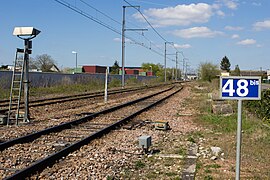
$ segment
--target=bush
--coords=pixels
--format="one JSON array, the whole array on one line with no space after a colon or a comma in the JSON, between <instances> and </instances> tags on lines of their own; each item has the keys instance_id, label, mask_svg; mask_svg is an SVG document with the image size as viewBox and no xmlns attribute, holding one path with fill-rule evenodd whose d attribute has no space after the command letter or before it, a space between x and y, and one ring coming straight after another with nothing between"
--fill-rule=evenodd
<instances>
[{"instance_id":1,"label":"bush","mask_svg":"<svg viewBox=\"0 0 270 180\"><path fill-rule=\"evenodd\" d=\"M258 117L267 122L270 123L270 105L269 107L270 99L270 91L269 89L267 90L262 91L261 98L261 100L257 101L247 101L246 104L247 108L252 112L258 116Z\"/></svg>"},{"instance_id":2,"label":"bush","mask_svg":"<svg viewBox=\"0 0 270 180\"><path fill-rule=\"evenodd\" d=\"M128 79L127 78L126 83L128 85L136 85L140 83L137 78L133 77L132 77Z\"/></svg>"},{"instance_id":3,"label":"bush","mask_svg":"<svg viewBox=\"0 0 270 180\"><path fill-rule=\"evenodd\" d=\"M113 87L120 87L121 85L121 80L115 78L113 79L109 82L108 88L109 86L110 88Z\"/></svg>"}]
</instances>

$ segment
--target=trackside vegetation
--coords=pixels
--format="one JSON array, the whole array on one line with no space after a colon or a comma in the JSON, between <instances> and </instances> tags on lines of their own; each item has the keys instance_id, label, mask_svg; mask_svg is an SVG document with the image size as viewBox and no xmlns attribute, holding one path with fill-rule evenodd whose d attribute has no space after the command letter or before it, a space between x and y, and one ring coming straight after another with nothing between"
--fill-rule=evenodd
<instances>
[{"instance_id":1,"label":"trackside vegetation","mask_svg":"<svg viewBox=\"0 0 270 180\"><path fill-rule=\"evenodd\" d=\"M228 115L214 114L211 109L212 101L209 96L210 93L217 91L219 87L217 82L208 83L204 82L200 82L197 86L193 87L193 92L196 98L190 99L190 103L194 104L197 110L198 114L194 122L204 129L200 131L201 136L197 138L194 135L194 140L198 145L204 149L210 149L210 147L221 147L223 155L214 160L209 157L204 157L200 156L197 162L196 173L196 179L235 179L236 147L237 112L237 101L226 101L223 103L230 103L233 109L233 113ZM269 151L270 147L270 126L265 122L269 122L269 96L270 90L262 92L262 101L244 101L243 105L242 120L242 138L241 171L241 179L269 179L270 175L270 162L269 164L270 155Z\"/></svg>"},{"instance_id":2,"label":"trackside vegetation","mask_svg":"<svg viewBox=\"0 0 270 180\"><path fill-rule=\"evenodd\" d=\"M252 112L258 116L258 118L262 119L264 122L270 124L270 105L269 107L270 101L270 91L269 89L267 90L263 90L261 96L261 100L259 101L247 101L246 104L247 108Z\"/></svg>"}]
</instances>

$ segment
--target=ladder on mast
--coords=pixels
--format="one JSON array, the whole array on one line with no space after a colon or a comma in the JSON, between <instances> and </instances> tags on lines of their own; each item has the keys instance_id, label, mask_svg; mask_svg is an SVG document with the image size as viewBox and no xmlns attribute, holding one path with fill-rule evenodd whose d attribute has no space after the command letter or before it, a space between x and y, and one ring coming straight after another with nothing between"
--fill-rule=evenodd
<instances>
[{"instance_id":1,"label":"ladder on mast","mask_svg":"<svg viewBox=\"0 0 270 180\"><path fill-rule=\"evenodd\" d=\"M7 124L8 125L10 124L13 119L14 122L14 119L17 126L18 124L19 119L25 119L22 117L20 117L21 96L22 95L23 85L24 75L25 63L25 59L23 55L23 58L20 57L19 54L23 54L24 55L24 49L17 48L15 56L13 73L12 75L12 79L10 93L10 98L8 115Z\"/></svg>"}]
</instances>

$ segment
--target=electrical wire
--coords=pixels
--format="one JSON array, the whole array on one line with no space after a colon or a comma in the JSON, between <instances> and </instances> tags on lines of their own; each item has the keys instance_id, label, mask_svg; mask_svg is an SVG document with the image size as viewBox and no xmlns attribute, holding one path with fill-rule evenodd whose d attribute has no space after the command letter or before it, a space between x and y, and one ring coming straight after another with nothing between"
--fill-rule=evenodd
<instances>
[{"instance_id":1,"label":"electrical wire","mask_svg":"<svg viewBox=\"0 0 270 180\"><path fill-rule=\"evenodd\" d=\"M86 13L78 8L70 4L63 0L53 0L55 1L72 10L91 20L101 25L114 32L120 35L122 34L122 33L109 25L108 25L96 18L87 13Z\"/></svg>"},{"instance_id":2,"label":"electrical wire","mask_svg":"<svg viewBox=\"0 0 270 180\"><path fill-rule=\"evenodd\" d=\"M168 41L158 32L146 18L140 10L136 8L130 3L126 0L123 1L125 2L129 5L133 7L135 8L133 9L136 9L141 15L148 24L157 35L166 42Z\"/></svg>"},{"instance_id":3,"label":"electrical wire","mask_svg":"<svg viewBox=\"0 0 270 180\"><path fill-rule=\"evenodd\" d=\"M168 42L154 27L153 26L147 19L144 15L140 10L141 9L136 8L130 3L126 0L123 1L125 2L130 6L137 10L141 15L147 23L151 28L163 41ZM172 46L177 52L178 50L173 44ZM173 59L169 58L167 59L169 59L173 61ZM162 49L160 48L159 48L160 50Z\"/></svg>"},{"instance_id":4,"label":"electrical wire","mask_svg":"<svg viewBox=\"0 0 270 180\"><path fill-rule=\"evenodd\" d=\"M93 21L110 30L120 35L123 33L113 27L105 23L89 14L83 11L75 6L74 6L67 2L63 0L53 0L60 4L87 18ZM148 49L157 54L161 56L165 56L163 54L155 50L150 47L147 46L143 43L136 41L135 39L125 35L125 39L126 38L130 40L136 44ZM87 6L93 9L107 17L109 17L109 16L97 9L87 3L85 3ZM108 18L110 19L119 24L120 23L112 18ZM84 2L85 1L81 0L80 1L84 3Z\"/></svg>"},{"instance_id":5,"label":"electrical wire","mask_svg":"<svg viewBox=\"0 0 270 180\"><path fill-rule=\"evenodd\" d=\"M83 0L80 0L81 2L92 9L93 9L106 17L120 25L121 25L121 22L118 21L112 18L108 15L104 13L96 8L92 6Z\"/></svg>"}]
</instances>

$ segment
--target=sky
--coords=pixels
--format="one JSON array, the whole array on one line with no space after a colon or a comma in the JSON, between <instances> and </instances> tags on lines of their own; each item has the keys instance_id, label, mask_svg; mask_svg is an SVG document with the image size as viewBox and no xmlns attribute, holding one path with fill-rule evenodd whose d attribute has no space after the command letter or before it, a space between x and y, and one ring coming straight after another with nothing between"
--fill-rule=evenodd
<instances>
[{"instance_id":1,"label":"sky","mask_svg":"<svg viewBox=\"0 0 270 180\"><path fill-rule=\"evenodd\" d=\"M48 54L55 60L59 69L75 67L75 55L72 51L77 52L78 65L94 65L111 66L116 59L121 67L121 37L123 13L123 6L137 6L125 8L125 34L126 38L125 49L125 66L139 66L143 63L158 63L164 65L165 43L167 52L167 67L175 67L176 50L178 53L178 68L183 66L183 58L187 63L190 70L196 70L201 63L209 62L220 66L220 62L224 56L228 57L231 63L231 70L238 64L241 70L264 70L269 69L270 45L270 0L264 0L146 0L31 0L10 0L1 2L0 11L0 65L9 65L13 64L16 48L23 48L24 44L22 40L12 35L14 27L34 27L42 32L33 39L33 52L30 56L34 58L38 55Z\"/></svg>"}]
</instances>

